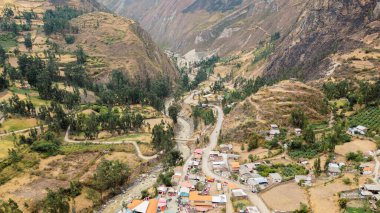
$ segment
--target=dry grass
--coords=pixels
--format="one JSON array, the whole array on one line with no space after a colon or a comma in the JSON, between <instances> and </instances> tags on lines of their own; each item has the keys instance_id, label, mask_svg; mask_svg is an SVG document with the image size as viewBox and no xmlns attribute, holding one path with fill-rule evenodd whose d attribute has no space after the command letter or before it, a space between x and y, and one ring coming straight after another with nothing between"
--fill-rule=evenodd
<instances>
[{"instance_id":1,"label":"dry grass","mask_svg":"<svg viewBox=\"0 0 380 213\"><path fill-rule=\"evenodd\" d=\"M308 203L307 199L307 195L305 189L300 187L295 182L291 182L286 184L275 187L264 193L260 195L263 199L271 209L278 211L292 211L298 208L301 202L302 203Z\"/></svg>"},{"instance_id":2,"label":"dry grass","mask_svg":"<svg viewBox=\"0 0 380 213\"><path fill-rule=\"evenodd\" d=\"M0 160L6 158L8 155L8 150L14 147L14 143L12 141L5 139L0 139Z\"/></svg>"},{"instance_id":3,"label":"dry grass","mask_svg":"<svg viewBox=\"0 0 380 213\"><path fill-rule=\"evenodd\" d=\"M314 213L323 213L327 212L336 213L340 212L340 209L338 205L338 200L339 198L338 193L342 191L354 189L358 187L355 184L347 185L342 182L342 178L349 178L352 180L355 174L345 174L344 177L335 180L331 182L325 184L322 180L319 181L311 188L309 190L310 199L312 208ZM366 177L360 177L359 181L359 185L362 185L365 181Z\"/></svg>"},{"instance_id":4,"label":"dry grass","mask_svg":"<svg viewBox=\"0 0 380 213\"><path fill-rule=\"evenodd\" d=\"M360 151L368 154L368 151L372 151L376 150L376 145L374 142L367 140L355 139L352 141L347 143L341 144L343 145L338 145L335 147L335 151L337 154L345 156L347 153L352 152Z\"/></svg>"},{"instance_id":5,"label":"dry grass","mask_svg":"<svg viewBox=\"0 0 380 213\"><path fill-rule=\"evenodd\" d=\"M5 120L0 129L0 132L4 132L4 131L8 132L11 131L15 131L29 128L34 127L38 125L38 123L37 119L33 118L13 118Z\"/></svg>"}]
</instances>

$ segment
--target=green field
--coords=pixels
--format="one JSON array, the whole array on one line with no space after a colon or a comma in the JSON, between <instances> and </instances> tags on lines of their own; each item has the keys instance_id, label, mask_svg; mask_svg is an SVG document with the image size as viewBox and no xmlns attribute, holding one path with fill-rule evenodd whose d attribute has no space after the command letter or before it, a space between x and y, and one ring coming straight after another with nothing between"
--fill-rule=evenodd
<instances>
[{"instance_id":1,"label":"green field","mask_svg":"<svg viewBox=\"0 0 380 213\"><path fill-rule=\"evenodd\" d=\"M70 144L62 146L61 145L60 151L64 153L64 154L81 153L93 152L110 151L117 151L130 152L134 152L134 148L133 145L127 144L114 145L104 144L88 144L84 143L82 144Z\"/></svg>"},{"instance_id":2,"label":"green field","mask_svg":"<svg viewBox=\"0 0 380 213\"><path fill-rule=\"evenodd\" d=\"M7 52L10 48L18 46L17 45L16 36L13 34L11 33L7 33L9 34L4 34L0 35L0 44Z\"/></svg>"},{"instance_id":3,"label":"green field","mask_svg":"<svg viewBox=\"0 0 380 213\"><path fill-rule=\"evenodd\" d=\"M368 128L372 131L376 131L379 132L380 128L380 108L378 107L368 107L358 111L354 114L352 115L348 118L349 122L349 125L352 126L362 125Z\"/></svg>"},{"instance_id":4,"label":"green field","mask_svg":"<svg viewBox=\"0 0 380 213\"><path fill-rule=\"evenodd\" d=\"M5 120L0 129L0 131L15 131L29 128L37 126L38 124L37 120L33 118L13 118Z\"/></svg>"},{"instance_id":5,"label":"green field","mask_svg":"<svg viewBox=\"0 0 380 213\"><path fill-rule=\"evenodd\" d=\"M349 207L343 212L346 213L364 213L366 212L364 208L357 208Z\"/></svg>"},{"instance_id":6,"label":"green field","mask_svg":"<svg viewBox=\"0 0 380 213\"><path fill-rule=\"evenodd\" d=\"M9 88L9 91L16 94L28 95L30 98L35 107L45 106L49 105L50 101L48 101L40 99L38 92L33 90L27 89L22 89L14 87L10 87L12 88Z\"/></svg>"}]
</instances>

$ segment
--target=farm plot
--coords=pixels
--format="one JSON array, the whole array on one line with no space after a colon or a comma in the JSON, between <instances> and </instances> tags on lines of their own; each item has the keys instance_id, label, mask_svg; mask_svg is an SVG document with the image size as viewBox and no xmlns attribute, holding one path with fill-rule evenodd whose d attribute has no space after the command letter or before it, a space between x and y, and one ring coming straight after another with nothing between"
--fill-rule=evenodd
<instances>
[{"instance_id":1,"label":"farm plot","mask_svg":"<svg viewBox=\"0 0 380 213\"><path fill-rule=\"evenodd\" d=\"M380 132L380 108L378 107L368 107L358 111L351 116L349 118L349 122L350 126L353 126L362 125L367 127L372 131Z\"/></svg>"}]
</instances>

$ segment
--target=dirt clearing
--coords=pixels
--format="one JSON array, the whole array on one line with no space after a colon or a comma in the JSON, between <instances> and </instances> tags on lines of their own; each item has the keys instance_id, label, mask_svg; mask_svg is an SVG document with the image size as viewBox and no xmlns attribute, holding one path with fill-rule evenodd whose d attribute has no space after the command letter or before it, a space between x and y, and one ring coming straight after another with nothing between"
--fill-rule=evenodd
<instances>
[{"instance_id":1,"label":"dirt clearing","mask_svg":"<svg viewBox=\"0 0 380 213\"><path fill-rule=\"evenodd\" d=\"M298 208L299 208L300 203L308 203L307 199L307 195L305 189L304 189L299 186L294 182L290 182L283 185L278 186L273 188L268 191L264 192L261 196L265 202L271 209L281 211L292 211Z\"/></svg>"},{"instance_id":2,"label":"dirt clearing","mask_svg":"<svg viewBox=\"0 0 380 213\"><path fill-rule=\"evenodd\" d=\"M368 154L368 151L371 151L376 150L376 144L370 140L354 139L353 141L339 145L335 147L335 152L340 155L345 155L350 152L353 152L360 151Z\"/></svg>"}]
</instances>

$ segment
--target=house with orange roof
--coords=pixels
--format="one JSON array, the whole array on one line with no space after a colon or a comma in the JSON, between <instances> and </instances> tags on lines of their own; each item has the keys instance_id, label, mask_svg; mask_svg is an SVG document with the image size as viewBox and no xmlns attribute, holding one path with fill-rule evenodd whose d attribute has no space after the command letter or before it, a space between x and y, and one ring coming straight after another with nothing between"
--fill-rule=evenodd
<instances>
[{"instance_id":1,"label":"house with orange roof","mask_svg":"<svg viewBox=\"0 0 380 213\"><path fill-rule=\"evenodd\" d=\"M134 200L129 204L127 206L128 210L134 213L157 213L158 205L158 200L156 199L152 199L148 200Z\"/></svg>"},{"instance_id":2,"label":"house with orange roof","mask_svg":"<svg viewBox=\"0 0 380 213\"><path fill-rule=\"evenodd\" d=\"M193 207L198 211L207 211L211 209L212 209L212 196L206 195L200 195L198 191L191 191L189 197L189 205Z\"/></svg>"},{"instance_id":3,"label":"house with orange roof","mask_svg":"<svg viewBox=\"0 0 380 213\"><path fill-rule=\"evenodd\" d=\"M239 172L240 166L239 162L231 162L230 164L230 168L231 172Z\"/></svg>"}]
</instances>

